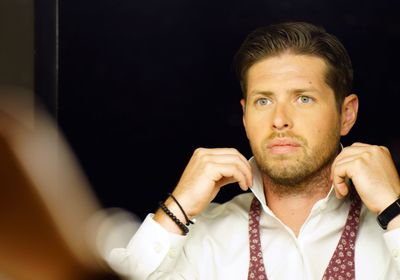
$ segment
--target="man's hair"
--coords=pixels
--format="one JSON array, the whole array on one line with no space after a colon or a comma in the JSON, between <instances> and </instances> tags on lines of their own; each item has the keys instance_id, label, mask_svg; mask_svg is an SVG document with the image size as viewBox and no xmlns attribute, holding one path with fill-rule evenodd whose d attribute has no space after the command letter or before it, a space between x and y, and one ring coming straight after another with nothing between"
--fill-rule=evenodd
<instances>
[{"instance_id":1,"label":"man's hair","mask_svg":"<svg viewBox=\"0 0 400 280\"><path fill-rule=\"evenodd\" d=\"M336 103L339 111L344 98L351 93L353 78L353 70L350 58L345 48L335 35L327 33L325 29L305 22L286 22L258 28L249 34L244 41L235 55L234 59L235 69L238 76L243 93L245 99L247 96L247 73L250 67L256 63L267 58L279 55L285 53L289 53L299 55L309 55L322 58L327 65L327 71L325 74L325 82L331 87L335 94Z\"/></svg>"}]
</instances>

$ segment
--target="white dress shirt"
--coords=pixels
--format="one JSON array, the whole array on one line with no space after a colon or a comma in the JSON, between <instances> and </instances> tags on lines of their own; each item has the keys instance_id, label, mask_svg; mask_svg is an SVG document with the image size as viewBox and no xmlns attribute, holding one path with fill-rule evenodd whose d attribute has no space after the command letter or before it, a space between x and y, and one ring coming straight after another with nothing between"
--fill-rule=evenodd
<instances>
[{"instance_id":1,"label":"white dress shirt","mask_svg":"<svg viewBox=\"0 0 400 280\"><path fill-rule=\"evenodd\" d=\"M127 248L115 248L111 253L109 262L114 269L134 280L149 279L184 279L191 280L200 279L204 280L223 279L247 279L249 262L248 219L249 208L254 195L258 198L262 206L260 229L264 262L268 280L320 280L335 250L348 214L350 202L347 198L340 200L336 198L332 189L327 196L314 205L309 216L296 237L292 230L283 224L266 205L261 176L253 160L251 162L254 176L252 192L242 194L223 204L212 203L198 218L195 225L191 225L189 234L185 236L170 233L153 220L153 214L149 214L131 240ZM360 217L360 224L355 251L355 265L356 279L367 280L400 280L400 229L384 232L376 222L376 216L363 205Z\"/></svg>"}]
</instances>

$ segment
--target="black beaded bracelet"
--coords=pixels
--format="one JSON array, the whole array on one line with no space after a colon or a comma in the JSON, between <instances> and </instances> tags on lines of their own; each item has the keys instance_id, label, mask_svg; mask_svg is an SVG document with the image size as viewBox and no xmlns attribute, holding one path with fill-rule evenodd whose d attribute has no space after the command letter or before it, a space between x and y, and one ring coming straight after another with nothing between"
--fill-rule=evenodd
<instances>
[{"instance_id":1,"label":"black beaded bracelet","mask_svg":"<svg viewBox=\"0 0 400 280\"><path fill-rule=\"evenodd\" d=\"M173 199L180 209L184 216L186 221L186 226L189 226L190 224L194 224L195 222L189 219L182 207L178 201L172 194L173 193L168 193L169 196Z\"/></svg>"},{"instance_id":2,"label":"black beaded bracelet","mask_svg":"<svg viewBox=\"0 0 400 280\"><path fill-rule=\"evenodd\" d=\"M176 223L183 232L184 236L185 234L186 236L189 231L188 227L187 227L171 212L165 205L161 200L159 203L160 208Z\"/></svg>"}]
</instances>

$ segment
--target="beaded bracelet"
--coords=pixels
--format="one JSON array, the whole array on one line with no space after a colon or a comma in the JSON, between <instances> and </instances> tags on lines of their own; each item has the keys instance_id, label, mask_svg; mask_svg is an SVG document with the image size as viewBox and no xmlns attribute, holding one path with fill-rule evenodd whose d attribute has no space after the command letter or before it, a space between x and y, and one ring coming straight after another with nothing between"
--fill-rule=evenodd
<instances>
[{"instance_id":1,"label":"beaded bracelet","mask_svg":"<svg viewBox=\"0 0 400 280\"><path fill-rule=\"evenodd\" d=\"M160 201L159 204L160 208L177 224L182 231L183 231L184 235L188 235L187 234L189 231L188 227L183 224L172 212L168 209L162 201Z\"/></svg>"},{"instance_id":2,"label":"beaded bracelet","mask_svg":"<svg viewBox=\"0 0 400 280\"><path fill-rule=\"evenodd\" d=\"M186 221L186 226L190 226L188 225L193 224L195 223L195 220L193 220L193 221L189 219L182 207L178 201L172 194L173 193L168 193L169 196L173 199L180 209L184 216Z\"/></svg>"}]
</instances>

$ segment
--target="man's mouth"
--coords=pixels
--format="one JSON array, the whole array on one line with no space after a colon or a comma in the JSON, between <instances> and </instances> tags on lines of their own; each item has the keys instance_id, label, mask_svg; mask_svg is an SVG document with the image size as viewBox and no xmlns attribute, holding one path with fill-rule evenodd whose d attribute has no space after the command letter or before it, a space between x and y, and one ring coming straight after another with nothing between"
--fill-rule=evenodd
<instances>
[{"instance_id":1,"label":"man's mouth","mask_svg":"<svg viewBox=\"0 0 400 280\"><path fill-rule=\"evenodd\" d=\"M296 152L301 146L299 142L290 138L282 138L278 139L276 138L268 143L267 148L271 153L272 154L284 154L289 153Z\"/></svg>"}]
</instances>

